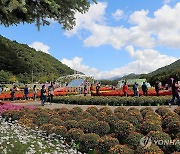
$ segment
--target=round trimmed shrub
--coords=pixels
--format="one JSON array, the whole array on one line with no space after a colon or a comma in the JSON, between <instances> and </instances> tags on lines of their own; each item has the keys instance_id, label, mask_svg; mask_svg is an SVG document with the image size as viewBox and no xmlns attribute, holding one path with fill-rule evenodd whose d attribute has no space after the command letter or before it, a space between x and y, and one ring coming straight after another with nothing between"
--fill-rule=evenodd
<instances>
[{"instance_id":1,"label":"round trimmed shrub","mask_svg":"<svg viewBox=\"0 0 180 154\"><path fill-rule=\"evenodd\" d=\"M65 121L70 120L74 120L76 118L74 117L70 114L62 114L60 117L61 120Z\"/></svg>"},{"instance_id":2,"label":"round trimmed shrub","mask_svg":"<svg viewBox=\"0 0 180 154\"><path fill-rule=\"evenodd\" d=\"M133 125L129 122L127 121L119 120L115 125L115 133L119 140L121 140L122 138L122 140L128 137L128 136L134 129Z\"/></svg>"},{"instance_id":3,"label":"round trimmed shrub","mask_svg":"<svg viewBox=\"0 0 180 154\"><path fill-rule=\"evenodd\" d=\"M78 120L76 121L79 121L83 119L85 119L91 116L91 114L90 113L86 111L83 111L79 113L76 119Z\"/></svg>"},{"instance_id":4,"label":"round trimmed shrub","mask_svg":"<svg viewBox=\"0 0 180 154\"><path fill-rule=\"evenodd\" d=\"M74 140L76 142L80 142L80 140L84 134L84 133L81 129L73 128L71 129L67 132L67 139L70 140Z\"/></svg>"},{"instance_id":5,"label":"round trimmed shrub","mask_svg":"<svg viewBox=\"0 0 180 154\"><path fill-rule=\"evenodd\" d=\"M170 123L175 121L179 121L180 119L179 119L176 117L170 117L172 116L168 117L164 119L163 120L162 127L165 129L167 129L168 124L170 124Z\"/></svg>"},{"instance_id":6,"label":"round trimmed shrub","mask_svg":"<svg viewBox=\"0 0 180 154\"><path fill-rule=\"evenodd\" d=\"M141 133L145 135L146 135L151 131L162 131L162 130L161 126L156 124L155 122L149 121L144 121L139 127Z\"/></svg>"},{"instance_id":7,"label":"round trimmed shrub","mask_svg":"<svg viewBox=\"0 0 180 154\"><path fill-rule=\"evenodd\" d=\"M113 113L111 109L108 107L103 107L99 109L99 112L105 112L107 114L112 114Z\"/></svg>"},{"instance_id":8,"label":"round trimmed shrub","mask_svg":"<svg viewBox=\"0 0 180 154\"><path fill-rule=\"evenodd\" d=\"M72 128L76 128L78 123L76 122L78 121L72 120L67 120L66 122L65 120L64 126L68 129L66 130L70 130Z\"/></svg>"},{"instance_id":9,"label":"round trimmed shrub","mask_svg":"<svg viewBox=\"0 0 180 154\"><path fill-rule=\"evenodd\" d=\"M64 126L64 121L60 120L62 119L56 118L54 118L50 120L50 124L52 124L56 126Z\"/></svg>"},{"instance_id":10,"label":"round trimmed shrub","mask_svg":"<svg viewBox=\"0 0 180 154\"><path fill-rule=\"evenodd\" d=\"M38 126L42 126L44 124L48 124L51 118L50 117L48 113L44 111L40 111L42 112L37 113L36 118L33 120L36 125Z\"/></svg>"},{"instance_id":11,"label":"round trimmed shrub","mask_svg":"<svg viewBox=\"0 0 180 154\"><path fill-rule=\"evenodd\" d=\"M116 112L121 113L123 113L121 114L127 115L127 111L128 112L124 107L116 107L118 108L114 109L114 113L118 113Z\"/></svg>"},{"instance_id":12,"label":"round trimmed shrub","mask_svg":"<svg viewBox=\"0 0 180 154\"><path fill-rule=\"evenodd\" d=\"M128 115L131 116L133 116L137 118L139 122L142 122L143 120L143 118L141 114L138 109L134 108L130 108L128 111Z\"/></svg>"},{"instance_id":13,"label":"round trimmed shrub","mask_svg":"<svg viewBox=\"0 0 180 154\"><path fill-rule=\"evenodd\" d=\"M133 133L130 133L126 139L126 143L131 146L132 146L132 149L136 149L138 146L140 142L140 139L144 136L142 134L135 132L131 132Z\"/></svg>"},{"instance_id":14,"label":"round trimmed shrub","mask_svg":"<svg viewBox=\"0 0 180 154\"><path fill-rule=\"evenodd\" d=\"M137 154L164 154L164 152L157 146L153 144L149 147L145 148L140 145L138 146L135 152Z\"/></svg>"},{"instance_id":15,"label":"round trimmed shrub","mask_svg":"<svg viewBox=\"0 0 180 154\"><path fill-rule=\"evenodd\" d=\"M126 120L128 116L128 114L120 113L121 112L117 112L113 114L120 120Z\"/></svg>"},{"instance_id":16,"label":"round trimmed shrub","mask_svg":"<svg viewBox=\"0 0 180 154\"><path fill-rule=\"evenodd\" d=\"M152 108L150 107L146 107L141 109L140 108L140 113L141 113L144 118L145 116L148 112L154 112Z\"/></svg>"},{"instance_id":17,"label":"round trimmed shrub","mask_svg":"<svg viewBox=\"0 0 180 154\"><path fill-rule=\"evenodd\" d=\"M39 129L43 131L47 134L50 134L50 130L55 126L51 124L43 124L42 127L41 125Z\"/></svg>"},{"instance_id":18,"label":"round trimmed shrub","mask_svg":"<svg viewBox=\"0 0 180 154\"><path fill-rule=\"evenodd\" d=\"M119 144L119 142L117 138L113 138L108 136L104 136L100 138L99 141L98 147L99 153L108 153L108 151L109 151L111 147L113 147L118 144Z\"/></svg>"},{"instance_id":19,"label":"round trimmed shrub","mask_svg":"<svg viewBox=\"0 0 180 154\"><path fill-rule=\"evenodd\" d=\"M159 125L162 125L162 120L161 116L153 112L149 112L145 115L144 120L145 121L153 122Z\"/></svg>"},{"instance_id":20,"label":"round trimmed shrub","mask_svg":"<svg viewBox=\"0 0 180 154\"><path fill-rule=\"evenodd\" d=\"M93 132L101 136L105 135L105 134L109 133L110 129L110 127L108 123L104 121L100 121L96 122L93 128Z\"/></svg>"},{"instance_id":21,"label":"round trimmed shrub","mask_svg":"<svg viewBox=\"0 0 180 154\"><path fill-rule=\"evenodd\" d=\"M88 112L93 116L95 116L97 114L98 110L98 108L94 106L93 107L89 107L85 110Z\"/></svg>"},{"instance_id":22,"label":"round trimmed shrub","mask_svg":"<svg viewBox=\"0 0 180 154\"><path fill-rule=\"evenodd\" d=\"M53 133L57 135L55 136L59 138L60 137L61 137L65 138L66 136L67 131L66 127L62 126L55 126L50 129L50 133L53 134Z\"/></svg>"},{"instance_id":23,"label":"round trimmed shrub","mask_svg":"<svg viewBox=\"0 0 180 154\"><path fill-rule=\"evenodd\" d=\"M98 119L97 118L93 116L89 116L89 117L85 119L90 120L94 122L94 123L98 122Z\"/></svg>"},{"instance_id":24,"label":"round trimmed shrub","mask_svg":"<svg viewBox=\"0 0 180 154\"><path fill-rule=\"evenodd\" d=\"M106 112L99 112L94 116L100 121L105 121L108 115Z\"/></svg>"},{"instance_id":25,"label":"round trimmed shrub","mask_svg":"<svg viewBox=\"0 0 180 154\"><path fill-rule=\"evenodd\" d=\"M139 112L139 110L138 109L134 107L130 107L128 110L128 112L132 112L131 111L135 112Z\"/></svg>"},{"instance_id":26,"label":"round trimmed shrub","mask_svg":"<svg viewBox=\"0 0 180 154\"><path fill-rule=\"evenodd\" d=\"M79 113L83 111L83 109L77 106L78 107L73 107L72 110L75 110L79 112Z\"/></svg>"},{"instance_id":27,"label":"round trimmed shrub","mask_svg":"<svg viewBox=\"0 0 180 154\"><path fill-rule=\"evenodd\" d=\"M119 119L118 118L118 117L113 114L109 114L109 116L108 114L105 120L109 125L110 126L110 130L111 134L113 131L114 133L115 125Z\"/></svg>"},{"instance_id":28,"label":"round trimmed shrub","mask_svg":"<svg viewBox=\"0 0 180 154\"><path fill-rule=\"evenodd\" d=\"M97 148L99 141L100 138L99 135L98 135L94 133L87 133L89 134L85 134L81 137L80 146L80 151L82 152L86 152L87 153L91 150L95 150L93 149Z\"/></svg>"},{"instance_id":29,"label":"round trimmed shrub","mask_svg":"<svg viewBox=\"0 0 180 154\"><path fill-rule=\"evenodd\" d=\"M167 113L172 111L170 111L170 110L165 107L160 107L154 111L157 113L162 117Z\"/></svg>"},{"instance_id":30,"label":"round trimmed shrub","mask_svg":"<svg viewBox=\"0 0 180 154\"><path fill-rule=\"evenodd\" d=\"M92 132L95 124L94 121L86 119L82 119L84 120L79 121L77 125L77 127L84 131L85 133L89 133Z\"/></svg>"},{"instance_id":31,"label":"round trimmed shrub","mask_svg":"<svg viewBox=\"0 0 180 154\"><path fill-rule=\"evenodd\" d=\"M110 148L109 153L110 154L134 154L134 151L126 146L127 145L119 145L121 144L117 145L113 147Z\"/></svg>"},{"instance_id":32,"label":"round trimmed shrub","mask_svg":"<svg viewBox=\"0 0 180 154\"><path fill-rule=\"evenodd\" d=\"M153 141L161 140L165 141L169 141L171 138L170 137L167 133L160 131L151 131L148 135L151 139ZM170 147L167 145L157 145L163 150L169 151L168 148Z\"/></svg>"},{"instance_id":33,"label":"round trimmed shrub","mask_svg":"<svg viewBox=\"0 0 180 154\"><path fill-rule=\"evenodd\" d=\"M69 112L70 111L66 108L64 107L62 108L58 108L54 109L60 116L64 114L68 114Z\"/></svg>"},{"instance_id":34,"label":"round trimmed shrub","mask_svg":"<svg viewBox=\"0 0 180 154\"><path fill-rule=\"evenodd\" d=\"M136 129L138 127L140 123L138 119L136 118L138 117L132 116L128 116L124 119L127 121L133 124L133 125Z\"/></svg>"},{"instance_id":35,"label":"round trimmed shrub","mask_svg":"<svg viewBox=\"0 0 180 154\"><path fill-rule=\"evenodd\" d=\"M173 111L176 113L180 116L180 107L178 107Z\"/></svg>"},{"instance_id":36,"label":"round trimmed shrub","mask_svg":"<svg viewBox=\"0 0 180 154\"><path fill-rule=\"evenodd\" d=\"M180 121L174 121L170 122L167 126L167 130L169 135L170 134L172 138L175 138L176 136L180 131Z\"/></svg>"}]
</instances>

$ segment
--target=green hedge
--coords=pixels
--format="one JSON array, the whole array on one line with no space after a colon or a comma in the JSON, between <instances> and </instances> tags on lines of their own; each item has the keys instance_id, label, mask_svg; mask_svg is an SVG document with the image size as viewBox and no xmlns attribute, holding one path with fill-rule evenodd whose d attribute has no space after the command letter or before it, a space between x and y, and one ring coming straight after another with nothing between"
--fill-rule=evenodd
<instances>
[{"instance_id":1,"label":"green hedge","mask_svg":"<svg viewBox=\"0 0 180 154\"><path fill-rule=\"evenodd\" d=\"M57 97L54 97L53 103L70 104L87 105L102 105L119 106L155 106L164 105L168 105L168 103L171 99L171 96L147 96L135 97L131 97L107 96L61 96ZM175 104L177 104L176 102Z\"/></svg>"}]
</instances>

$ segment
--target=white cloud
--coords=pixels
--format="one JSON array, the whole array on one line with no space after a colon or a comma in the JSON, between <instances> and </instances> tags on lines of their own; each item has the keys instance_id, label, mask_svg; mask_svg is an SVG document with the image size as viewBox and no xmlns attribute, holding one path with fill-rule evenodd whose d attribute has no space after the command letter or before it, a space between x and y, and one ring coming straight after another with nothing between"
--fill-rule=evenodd
<instances>
[{"instance_id":1,"label":"white cloud","mask_svg":"<svg viewBox=\"0 0 180 154\"><path fill-rule=\"evenodd\" d=\"M49 46L44 44L45 43L39 42L33 42L33 43L29 45L31 47L37 50L37 51L41 51L46 53L49 54L49 51L50 47Z\"/></svg>"},{"instance_id":2,"label":"white cloud","mask_svg":"<svg viewBox=\"0 0 180 154\"><path fill-rule=\"evenodd\" d=\"M166 4L170 3L172 0L163 0L163 3Z\"/></svg>"},{"instance_id":3,"label":"white cloud","mask_svg":"<svg viewBox=\"0 0 180 154\"><path fill-rule=\"evenodd\" d=\"M166 5L163 6L159 9L155 11L153 17L149 17L149 10L144 10L136 11L131 14L129 18L129 23L132 25L128 28L122 25L118 26L108 26L105 21L105 16L107 5L107 3L98 2L100 3L96 4L92 4L89 10L86 14L81 14L77 13L76 16L77 20L77 24L72 31L65 31L65 35L69 36L76 35L81 35L81 32L86 31L88 32L83 41L85 46L91 46L96 47L108 44L113 46L114 48L119 49L128 45L131 44L134 46L140 47L145 49L148 48L152 48L156 46L162 45L167 47L180 48L180 12L180 3L178 3L173 7Z\"/></svg>"},{"instance_id":4,"label":"white cloud","mask_svg":"<svg viewBox=\"0 0 180 154\"><path fill-rule=\"evenodd\" d=\"M117 9L112 15L114 19L118 21L119 20L123 18L124 14L123 10Z\"/></svg>"},{"instance_id":5,"label":"white cloud","mask_svg":"<svg viewBox=\"0 0 180 154\"><path fill-rule=\"evenodd\" d=\"M139 50L135 51L133 46L127 46L125 49L134 60L128 64L122 67L113 69L111 70L103 71L99 71L99 70L95 68L91 68L88 66L83 64L83 59L78 57L76 57L71 60L65 59L65 58L60 61L73 69L77 70L86 74L86 75L93 76L97 79L108 79L114 77L118 77L126 75L132 73L140 74L141 73L148 73L153 71L159 68L167 65L172 63L178 59L174 57L168 57L170 56L160 54L157 50L149 49Z\"/></svg>"}]
</instances>

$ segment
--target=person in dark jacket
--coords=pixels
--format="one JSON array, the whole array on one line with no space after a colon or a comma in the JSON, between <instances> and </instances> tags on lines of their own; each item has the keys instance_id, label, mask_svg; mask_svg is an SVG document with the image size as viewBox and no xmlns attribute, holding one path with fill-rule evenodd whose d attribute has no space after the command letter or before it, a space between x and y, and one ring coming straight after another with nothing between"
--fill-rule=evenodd
<instances>
[{"instance_id":1,"label":"person in dark jacket","mask_svg":"<svg viewBox=\"0 0 180 154\"><path fill-rule=\"evenodd\" d=\"M156 95L159 96L160 85L161 84L157 81L155 85L155 87Z\"/></svg>"},{"instance_id":2,"label":"person in dark jacket","mask_svg":"<svg viewBox=\"0 0 180 154\"><path fill-rule=\"evenodd\" d=\"M180 87L177 81L178 80L173 80L172 89L172 98L169 103L170 108L173 102L174 103L175 98L177 98L178 102L178 106L180 106L180 102L179 89Z\"/></svg>"},{"instance_id":3,"label":"person in dark jacket","mask_svg":"<svg viewBox=\"0 0 180 154\"><path fill-rule=\"evenodd\" d=\"M44 104L46 101L46 92L45 85L43 85L41 91L41 98L40 96L41 100L41 105L44 106Z\"/></svg>"},{"instance_id":4,"label":"person in dark jacket","mask_svg":"<svg viewBox=\"0 0 180 154\"><path fill-rule=\"evenodd\" d=\"M25 85L24 92L24 96L25 100L28 100L28 92L29 94L28 90L28 86L26 85Z\"/></svg>"},{"instance_id":5,"label":"person in dark jacket","mask_svg":"<svg viewBox=\"0 0 180 154\"><path fill-rule=\"evenodd\" d=\"M143 82L142 88L143 94L144 96L148 96L148 90L147 86L145 82Z\"/></svg>"}]
</instances>

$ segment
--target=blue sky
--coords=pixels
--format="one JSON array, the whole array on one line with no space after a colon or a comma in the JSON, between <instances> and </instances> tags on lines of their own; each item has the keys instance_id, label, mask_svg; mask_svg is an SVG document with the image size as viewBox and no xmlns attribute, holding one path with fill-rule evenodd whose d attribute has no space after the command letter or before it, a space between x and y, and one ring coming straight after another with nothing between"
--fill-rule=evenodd
<instances>
[{"instance_id":1,"label":"blue sky","mask_svg":"<svg viewBox=\"0 0 180 154\"><path fill-rule=\"evenodd\" d=\"M30 46L48 53L58 59L65 64L72 68L82 72L89 76L93 76L98 79L102 79L122 76L131 73L147 73L155 70L160 67L170 64L180 58L180 12L180 1L178 4L178 0L125 0L113 0L109 1L101 0L96 4L92 4L89 10L86 14L76 14L77 24L72 31L66 31L62 30L60 25L53 21L52 20L50 26L41 27L39 32L34 24L21 24L17 26L4 27L2 24L0 27L0 34L12 40L15 40L21 43L27 44Z\"/></svg>"}]
</instances>

